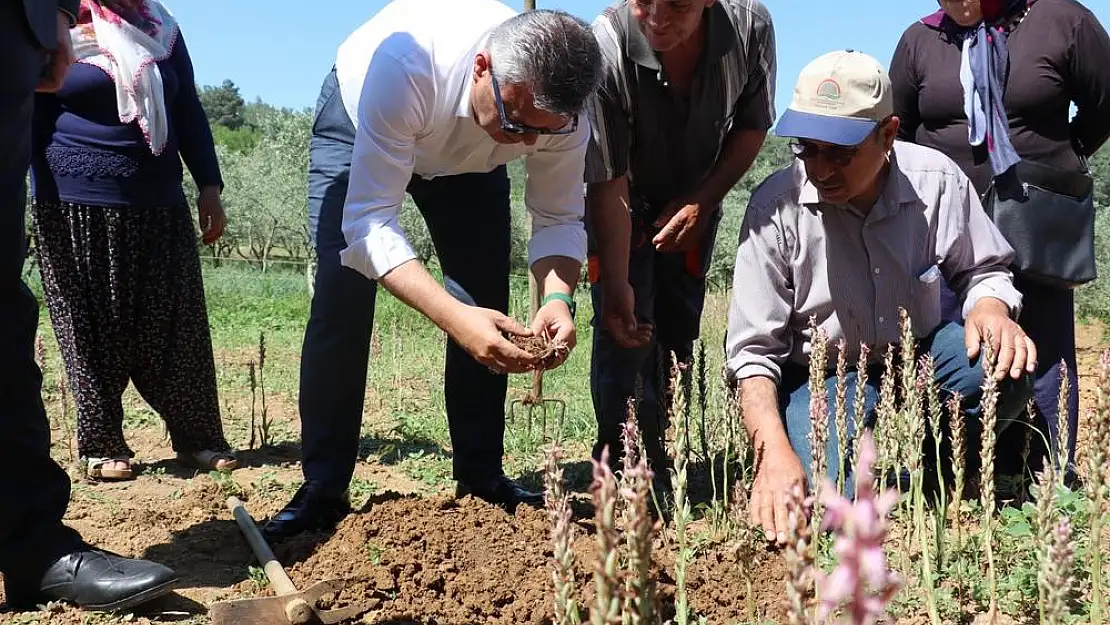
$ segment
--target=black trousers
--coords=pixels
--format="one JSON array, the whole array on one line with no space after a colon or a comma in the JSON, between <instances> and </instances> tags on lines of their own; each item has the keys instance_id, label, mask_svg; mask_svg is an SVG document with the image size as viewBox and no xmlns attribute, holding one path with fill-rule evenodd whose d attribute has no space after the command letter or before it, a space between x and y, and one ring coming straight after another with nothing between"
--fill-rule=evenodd
<instances>
[{"instance_id":1,"label":"black trousers","mask_svg":"<svg viewBox=\"0 0 1110 625\"><path fill-rule=\"evenodd\" d=\"M668 461L664 444L668 408L672 399L666 387L671 365L671 352L681 363L692 363L694 342L699 337L706 290L706 279L722 212L718 209L711 224L702 234L702 239L693 251L658 253L650 241L654 232L645 227L642 218L633 217L632 245L629 256L628 279L635 292L635 312L638 319L651 322L655 329L652 339L642 347L626 348L619 345L602 320L596 317L592 320L593 342L591 354L590 387L598 433L591 453L599 461L604 448L608 446L610 462L616 466L623 454L620 432L627 417L627 400L636 394L637 378L642 383L642 393L638 405L637 416L649 461L656 474L663 474ZM602 310L604 297L599 275L591 275L591 294L594 311ZM595 255L595 239L590 237L591 255Z\"/></svg>"},{"instance_id":2,"label":"black trousers","mask_svg":"<svg viewBox=\"0 0 1110 625\"><path fill-rule=\"evenodd\" d=\"M68 476L50 457L50 430L40 393L42 377L34 358L34 342L38 321L38 302L21 278L26 251L25 226L26 194L24 183L30 161L33 91L44 54L34 44L19 2L0 2L0 56L6 64L0 75L0 173L0 454L9 470L0 472L0 570L7 584L22 579L34 581L53 560L81 545L80 536L60 522L69 503L70 487Z\"/></svg>"},{"instance_id":3,"label":"black trousers","mask_svg":"<svg viewBox=\"0 0 1110 625\"><path fill-rule=\"evenodd\" d=\"M340 264L339 252L347 246L341 229L343 206L349 178L355 130L342 105L333 71L324 81L317 104L310 146L308 216L318 260L313 299L302 348L299 403L302 432L302 469L306 480L317 481L335 495L346 489L352 477L358 451L376 294L376 282ZM504 165L488 173L454 175L427 180L413 176L407 190L425 219L443 270L447 289L462 301L507 313L509 299L510 183ZM501 476L507 376L492 373L449 339L445 356L445 400L453 451L453 474L459 482L476 482Z\"/></svg>"}]
</instances>

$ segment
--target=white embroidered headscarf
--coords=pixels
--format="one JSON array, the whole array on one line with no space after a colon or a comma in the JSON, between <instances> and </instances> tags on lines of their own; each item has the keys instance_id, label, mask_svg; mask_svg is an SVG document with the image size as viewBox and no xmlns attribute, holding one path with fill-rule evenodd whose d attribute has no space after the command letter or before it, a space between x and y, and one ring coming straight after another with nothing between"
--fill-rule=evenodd
<instances>
[{"instance_id":1,"label":"white embroidered headscarf","mask_svg":"<svg viewBox=\"0 0 1110 625\"><path fill-rule=\"evenodd\" d=\"M100 68L112 79L115 87L119 118L122 123L137 122L153 154L158 155L164 150L168 136L168 121L161 73L157 64L171 55L179 31L177 22L167 8L156 0L134 0L126 1L82 0L78 25L70 31L76 60Z\"/></svg>"}]
</instances>

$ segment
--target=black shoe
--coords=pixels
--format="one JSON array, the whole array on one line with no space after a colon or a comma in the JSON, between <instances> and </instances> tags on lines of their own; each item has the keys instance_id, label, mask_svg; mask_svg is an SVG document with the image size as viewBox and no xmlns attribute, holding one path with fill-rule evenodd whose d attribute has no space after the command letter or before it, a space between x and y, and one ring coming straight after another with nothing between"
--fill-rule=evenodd
<instances>
[{"instance_id":1,"label":"black shoe","mask_svg":"<svg viewBox=\"0 0 1110 625\"><path fill-rule=\"evenodd\" d=\"M503 475L489 482L482 484L465 484L459 481L456 491L456 498L472 495L487 502L500 506L511 513L515 511L517 505L522 503L532 507L539 508L544 506L544 499L542 494L526 490L517 483Z\"/></svg>"},{"instance_id":2,"label":"black shoe","mask_svg":"<svg viewBox=\"0 0 1110 625\"><path fill-rule=\"evenodd\" d=\"M9 606L17 610L33 610L37 606L53 601L69 602L89 611L117 611L129 609L169 593L178 580L174 571L162 565L143 560L125 558L106 551L87 548L62 557L49 566L38 583L27 584L14 580L6 580L5 590Z\"/></svg>"},{"instance_id":3,"label":"black shoe","mask_svg":"<svg viewBox=\"0 0 1110 625\"><path fill-rule=\"evenodd\" d=\"M276 514L263 526L261 531L268 542L275 543L307 531L331 531L346 516L351 512L348 496L344 493L338 497L327 494L319 482L310 481L302 485L289 504Z\"/></svg>"}]
</instances>

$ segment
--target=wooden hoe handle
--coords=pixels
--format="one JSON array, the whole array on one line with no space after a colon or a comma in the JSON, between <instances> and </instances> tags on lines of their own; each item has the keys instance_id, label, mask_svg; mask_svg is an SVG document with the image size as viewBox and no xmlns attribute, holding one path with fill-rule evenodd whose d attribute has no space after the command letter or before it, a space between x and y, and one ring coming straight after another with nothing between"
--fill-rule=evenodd
<instances>
[{"instance_id":1,"label":"wooden hoe handle","mask_svg":"<svg viewBox=\"0 0 1110 625\"><path fill-rule=\"evenodd\" d=\"M262 565L267 578L275 593L280 596L297 594L298 590L274 555L271 549L259 530L253 519L237 497L232 496L227 499L227 505L256 557ZM310 621L314 615L314 609L302 597L295 597L287 603L285 609L286 615L292 625L302 625Z\"/></svg>"}]
</instances>

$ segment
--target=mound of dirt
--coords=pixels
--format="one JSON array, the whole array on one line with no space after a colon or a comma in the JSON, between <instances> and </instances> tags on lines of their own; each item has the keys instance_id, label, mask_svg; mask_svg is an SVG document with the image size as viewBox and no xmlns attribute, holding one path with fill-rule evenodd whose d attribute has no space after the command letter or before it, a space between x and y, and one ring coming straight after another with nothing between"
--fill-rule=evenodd
<instances>
[{"instance_id":1,"label":"mound of dirt","mask_svg":"<svg viewBox=\"0 0 1110 625\"><path fill-rule=\"evenodd\" d=\"M369 608L362 623L472 624L477 623L550 623L553 612L552 556L546 512L521 508L514 517L477 499L399 497L393 494L372 502L367 512L347 517L331 538L289 571L299 587L327 578L346 578L348 587L328 607L360 603ZM737 561L726 551L700 553L689 568L687 586L692 608L713 624L747 618L748 601ZM578 519L575 545L577 597L580 605L590 606L594 598L591 562L596 549L590 520ZM781 605L784 569L781 558L769 556L758 566L752 600L757 607ZM665 619L674 615L673 557L658 544L656 596ZM763 617L781 622L781 613L777 607ZM303 546L289 545L289 549L303 553Z\"/></svg>"}]
</instances>

